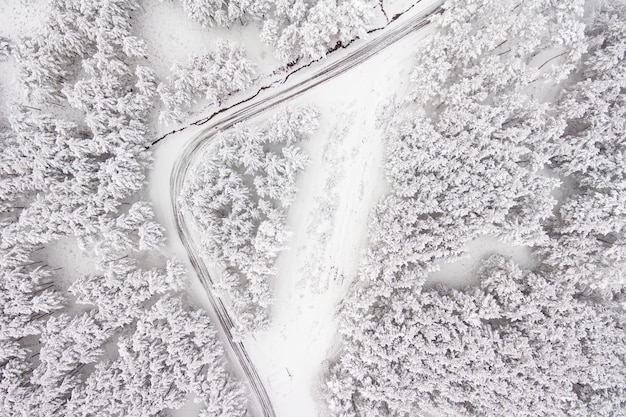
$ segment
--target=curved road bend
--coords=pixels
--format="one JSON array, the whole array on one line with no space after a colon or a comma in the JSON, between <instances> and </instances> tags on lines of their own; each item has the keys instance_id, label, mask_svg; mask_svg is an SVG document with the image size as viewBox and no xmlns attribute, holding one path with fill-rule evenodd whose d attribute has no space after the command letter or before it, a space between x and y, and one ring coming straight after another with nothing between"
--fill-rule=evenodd
<instances>
[{"instance_id":1,"label":"curved road bend","mask_svg":"<svg viewBox=\"0 0 626 417\"><path fill-rule=\"evenodd\" d=\"M257 405L262 411L262 417L275 417L275 412L267 392L242 342L234 341L231 332L233 325L230 315L221 299L214 297L212 290L213 282L206 266L199 255L198 244L194 241L186 220L182 213L178 197L188 174L192 159L196 155L200 155L205 146L211 144L210 140L215 134L281 103L301 94L309 89L335 77L360 64L380 51L411 33L428 25L433 14L441 13L443 0L437 0L433 5L413 16L399 19L372 37L364 44L349 54L318 69L305 80L291 79L286 83L267 91L269 94L261 94L253 100L234 107L220 114L220 118L209 125L188 144L174 165L170 179L170 197L179 235L191 262L205 290L227 340L225 345L229 346L237 359L255 395Z\"/></svg>"}]
</instances>

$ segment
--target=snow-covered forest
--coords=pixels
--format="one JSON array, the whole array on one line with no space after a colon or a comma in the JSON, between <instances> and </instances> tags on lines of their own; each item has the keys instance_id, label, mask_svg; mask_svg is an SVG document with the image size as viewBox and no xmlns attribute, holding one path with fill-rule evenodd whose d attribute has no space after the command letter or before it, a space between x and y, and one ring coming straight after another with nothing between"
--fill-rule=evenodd
<instances>
[{"instance_id":1,"label":"snow-covered forest","mask_svg":"<svg viewBox=\"0 0 626 417\"><path fill-rule=\"evenodd\" d=\"M403 416L407 415L530 416L614 416L626 413L626 352L624 318L626 203L625 184L626 119L624 97L626 8L618 3L607 4L593 16L584 15L584 2L506 1L482 0L478 2L447 1L444 12L436 21L438 33L418 48L410 95L390 110L386 125L387 147L386 175L393 192L379 203L371 218L370 247L363 261L358 281L342 305L341 322L344 348L328 372L325 389L332 416ZM457 256L464 243L486 233L506 241L531 246L540 266L528 271L496 254L483 260L479 273L480 285L461 289L423 285L436 260ZM566 182L571 184L557 201L552 193Z\"/></svg>"},{"instance_id":2,"label":"snow-covered forest","mask_svg":"<svg viewBox=\"0 0 626 417\"><path fill-rule=\"evenodd\" d=\"M183 6L191 18L208 27L215 26L228 27L239 22L258 21L262 26L261 37L263 41L275 47L277 55L282 62L291 63L302 58L307 59L323 57L327 51L338 43L345 43L357 37L365 35L367 25L372 14L372 8L378 4L370 0L322 0L313 2L298 0L292 2L281 0L236 0L226 1L182 0Z\"/></svg>"},{"instance_id":3,"label":"snow-covered forest","mask_svg":"<svg viewBox=\"0 0 626 417\"><path fill-rule=\"evenodd\" d=\"M153 121L160 112L162 122L181 121L197 99L216 107L232 94L251 86L257 76L254 64L245 59L241 47L221 41L201 54L174 66L166 78L158 79L144 42L134 23L142 11L142 2L130 0L85 1L53 0L40 4L48 11L35 34L0 38L0 57L17 74L10 82L17 85L18 94L3 99L7 109L0 119L0 416L138 416L165 415L192 400L202 405L200 415L242 416L248 413L246 388L227 369L222 346L208 317L186 294L187 271L181 264L163 255L164 230L155 220L153 210L143 193L151 157L151 145L159 128ZM318 55L329 45L363 32L364 21L351 20L353 32L328 28L321 38L302 41L295 41L317 25L315 15L324 11L321 4L310 13L305 2L297 11L269 3L252 8L242 4L220 3L217 9L206 1L185 2L180 6L204 25L243 25L248 19L269 27L262 35L269 42L282 45L275 53L291 60ZM276 187L293 183L292 177L282 177L283 164L304 164L290 131L276 132L278 128L309 129L288 118L264 132L278 136L265 139L270 143L285 141L281 154L268 152L267 174L259 185L259 194L275 199ZM58 259L53 256L61 242L79 247L78 259ZM279 226L279 208L265 207L266 228ZM274 250L269 238L265 243L264 253ZM75 274L77 262L89 274ZM346 19L346 15L332 15L336 19Z\"/></svg>"},{"instance_id":4,"label":"snow-covered forest","mask_svg":"<svg viewBox=\"0 0 626 417\"><path fill-rule=\"evenodd\" d=\"M258 414L252 386L233 360L231 332L239 345L271 334L280 261L293 256L289 216L308 184L301 181L315 155L312 137L336 134L317 107L301 97L216 133L197 156L179 200L199 239L201 256L216 272L210 294L225 303L234 325L224 330L194 292L192 262L175 258L165 222L158 222L160 206L152 204L148 187L167 189L170 183L148 184L156 145L227 110L287 83L296 70L304 79L311 64L324 70L324 56L380 30L419 3L396 0L159 0L32 0L9 0L14 14L39 7L42 14L25 28L0 29L0 416L201 416L240 417ZM394 101L358 103L377 110L376 133L385 139L379 181L387 185L370 214L366 247L352 276L333 265L334 277L316 290L321 297L331 284L343 288L338 307L319 319L322 327L339 326L316 378L306 381L318 408L301 414L339 417L472 416L626 416L626 6L621 0L448 0L428 17L428 32L412 48L412 74L399 82ZM323 159L334 166L320 179L326 192L309 233L320 246L302 276L314 283L334 232L352 235L335 217L341 196L337 175L350 176L349 155L376 150L367 137L329 139ZM467 244L485 236L530 250L534 266L521 265L497 252L479 259L473 285L453 287L429 280L440 265L463 256ZM173 37L184 30L202 39L185 59L164 60L154 31ZM183 15L187 26L146 27L157 7ZM362 181L355 205L366 206ZM269 390L276 379L260 375ZM345 248L335 246L334 258L342 258ZM283 379L295 377L285 365ZM347 117L341 135L350 135ZM363 149L342 148L345 141Z\"/></svg>"},{"instance_id":5,"label":"snow-covered forest","mask_svg":"<svg viewBox=\"0 0 626 417\"><path fill-rule=\"evenodd\" d=\"M58 1L50 3L50 15L38 35L9 42L10 58L15 62L24 96L6 117L2 133L0 194L1 228L0 252L2 324L0 328L0 402L3 416L153 415L182 406L190 396L205 404L207 414L223 409L224 415L245 415L246 400L242 386L224 369L223 351L206 314L190 305L183 293L186 271L174 261L164 259L158 252L163 242L162 228L155 222L152 208L137 195L144 185L151 138L147 119L154 106L156 80L145 59L141 40L132 33L131 21L135 6L129 1L88 2ZM90 262L93 274L67 277L63 267L53 268L47 263L47 251L63 238L75 239L83 253L81 262Z\"/></svg>"},{"instance_id":6,"label":"snow-covered forest","mask_svg":"<svg viewBox=\"0 0 626 417\"><path fill-rule=\"evenodd\" d=\"M195 221L207 256L221 271L220 276L215 278L214 289L217 295L230 301L235 323L234 330L240 338L251 332L260 331L267 327L269 319L268 311L272 298L268 281L275 276L275 260L289 240L289 231L286 225L286 211L293 202L296 192L296 176L307 165L307 156L298 145L317 128L318 118L314 109L305 107L282 112L273 117L263 127L249 127L237 125L212 139L216 143L200 156L201 165L193 171L193 180L187 183L182 196L183 208Z\"/></svg>"}]
</instances>

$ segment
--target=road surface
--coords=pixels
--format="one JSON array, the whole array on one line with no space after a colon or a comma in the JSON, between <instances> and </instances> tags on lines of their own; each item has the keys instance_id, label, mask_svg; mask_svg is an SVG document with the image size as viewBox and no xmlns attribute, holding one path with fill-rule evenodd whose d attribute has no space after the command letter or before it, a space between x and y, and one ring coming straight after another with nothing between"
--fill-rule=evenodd
<instances>
[{"instance_id":1,"label":"road surface","mask_svg":"<svg viewBox=\"0 0 626 417\"><path fill-rule=\"evenodd\" d=\"M195 123L204 125L205 129L187 145L174 164L170 178L170 197L178 233L193 267L208 296L211 305L226 338L225 345L237 359L250 387L254 394L255 409L260 410L262 417L275 417L275 412L267 392L242 342L233 340L232 333L233 323L229 313L221 299L214 297L212 290L213 280L200 255L199 242L195 241L193 233L181 209L181 204L178 197L181 192L194 156L202 154L203 149L211 143L211 138L217 133L301 94L322 83L340 75L363 62L388 46L430 23L430 17L442 11L442 1L438 1L420 12L410 10L398 18L391 21L386 27L371 34L368 40L346 55L336 59L331 55L319 63L319 67L288 76L283 82L273 83L271 88L264 88L252 97L246 100Z\"/></svg>"}]
</instances>

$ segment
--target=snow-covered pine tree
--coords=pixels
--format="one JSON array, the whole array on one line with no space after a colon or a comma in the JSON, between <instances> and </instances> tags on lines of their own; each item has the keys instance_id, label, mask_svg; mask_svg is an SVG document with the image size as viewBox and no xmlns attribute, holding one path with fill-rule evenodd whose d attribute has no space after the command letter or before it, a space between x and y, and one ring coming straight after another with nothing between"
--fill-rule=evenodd
<instances>
[{"instance_id":1,"label":"snow-covered pine tree","mask_svg":"<svg viewBox=\"0 0 626 417\"><path fill-rule=\"evenodd\" d=\"M166 296L142 311L133 330L122 335L117 342L119 360L99 363L86 381L84 389L72 396L67 407L69 416L82 416L91 415L114 416L122 415L139 417L160 415L164 410L180 408L192 394L198 402L204 402L208 409L226 417L241 417L247 415L246 399L242 386L233 382L221 363L223 352L208 317L198 310L188 311L178 298Z\"/></svg>"},{"instance_id":2,"label":"snow-covered pine tree","mask_svg":"<svg viewBox=\"0 0 626 417\"><path fill-rule=\"evenodd\" d=\"M229 96L250 87L257 76L256 69L252 63L246 58L244 48L228 42L218 42L214 50L201 55L192 57L187 64L177 64L172 67L171 73L164 82L159 85L158 92L165 107L160 114L160 120L164 123L178 123L191 113L193 103L201 102L211 105L218 105Z\"/></svg>"},{"instance_id":3,"label":"snow-covered pine tree","mask_svg":"<svg viewBox=\"0 0 626 417\"><path fill-rule=\"evenodd\" d=\"M170 261L165 268L153 268L148 270L140 268L132 258L125 257L121 259L112 259L104 261L101 267L104 275L87 275L76 280L70 288L70 292L76 297L78 303L91 305L97 308L96 316L99 321L105 323L114 328L122 327L131 323L139 318L148 303L156 296L179 291L183 288L183 279L185 271L179 264Z\"/></svg>"},{"instance_id":4,"label":"snow-covered pine tree","mask_svg":"<svg viewBox=\"0 0 626 417\"><path fill-rule=\"evenodd\" d=\"M549 263L555 267L567 269L570 276L584 288L610 298L623 291L626 281L623 271L626 261L626 165L623 158L626 153L626 106L623 95L626 84L623 74L626 68L625 42L626 30L626 7L617 1L605 5L596 17L594 24L589 30L591 48L582 63L580 80L569 87L559 102L559 111L567 120L567 127L564 135L555 141L555 149L550 166L559 174L575 182L575 189L571 191L559 209L558 218L551 228L552 243L545 254L549 259Z\"/></svg>"},{"instance_id":5,"label":"snow-covered pine tree","mask_svg":"<svg viewBox=\"0 0 626 417\"><path fill-rule=\"evenodd\" d=\"M207 28L216 26L229 27L233 24L246 24L250 22L258 22L263 27L260 37L263 42L275 47L277 56L284 65L302 59L309 60L323 57L331 49L340 44L345 44L357 38L366 36L366 29L379 3L371 0L321 0L311 1L261 0L257 1L243 0L214 0L210 1L198 0L181 0L183 8L191 18Z\"/></svg>"},{"instance_id":6,"label":"snow-covered pine tree","mask_svg":"<svg viewBox=\"0 0 626 417\"><path fill-rule=\"evenodd\" d=\"M228 300L232 308L238 334L243 335L248 332L262 329L268 325L268 309L271 303L269 280L276 275L274 262L287 243L289 235L286 225L286 209L292 204L296 192L295 183L297 174L305 168L307 157L297 144L305 139L317 127L317 112L310 108L304 107L282 112L275 116L264 127L247 127L239 125L219 134L215 139L215 146L205 156L193 173L193 180L186 184L181 197L184 210L191 216L203 237L201 243L209 258L224 269L222 276L216 279L215 288L216 294Z\"/></svg>"},{"instance_id":7,"label":"snow-covered pine tree","mask_svg":"<svg viewBox=\"0 0 626 417\"><path fill-rule=\"evenodd\" d=\"M369 416L399 416L427 413L448 416L577 416L590 415L609 416L621 414L626 408L623 395L626 385L624 316L618 302L606 304L580 296L574 285L555 271L544 273L523 270L498 254L483 260L479 287L456 290L440 287L419 290L403 289L389 297L370 288L359 294L360 299L370 296L373 307L368 314L350 300L344 307L342 328L349 341L339 363L332 366L325 388L330 394L329 407L332 415Z\"/></svg>"}]
</instances>

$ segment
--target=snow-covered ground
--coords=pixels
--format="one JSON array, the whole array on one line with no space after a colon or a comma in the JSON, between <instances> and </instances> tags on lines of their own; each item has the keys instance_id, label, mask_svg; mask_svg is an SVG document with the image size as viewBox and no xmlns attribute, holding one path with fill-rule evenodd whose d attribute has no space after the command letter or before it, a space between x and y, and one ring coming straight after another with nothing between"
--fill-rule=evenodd
<instances>
[{"instance_id":1,"label":"snow-covered ground","mask_svg":"<svg viewBox=\"0 0 626 417\"><path fill-rule=\"evenodd\" d=\"M538 266L538 261L532 255L530 247L510 244L493 237L485 235L469 242L465 245L466 255L462 257L442 261L438 261L434 264L439 267L439 271L430 272L425 285L432 285L438 283L457 288L478 283L478 278L476 274L480 264L480 260L491 254L499 254L510 258L523 268L531 269Z\"/></svg>"},{"instance_id":2,"label":"snow-covered ground","mask_svg":"<svg viewBox=\"0 0 626 417\"><path fill-rule=\"evenodd\" d=\"M2 36L15 39L19 37L31 34L39 28L42 22L48 14L48 5L51 0L2 0L0 3L0 36Z\"/></svg>"},{"instance_id":3,"label":"snow-covered ground","mask_svg":"<svg viewBox=\"0 0 626 417\"><path fill-rule=\"evenodd\" d=\"M48 8L49 0L2 0L0 3L0 36L13 40L29 35L38 30L48 13ZM8 117L11 104L18 96L20 92L15 81L17 73L13 60L0 60L0 125L4 122L2 119Z\"/></svg>"},{"instance_id":4,"label":"snow-covered ground","mask_svg":"<svg viewBox=\"0 0 626 417\"><path fill-rule=\"evenodd\" d=\"M160 78L164 78L173 64L186 62L191 56L201 54L213 50L217 41L228 41L242 45L246 51L248 58L257 65L260 73L265 74L270 73L280 65L273 55L273 49L262 43L259 37L259 29L253 24L244 27L236 26L228 29L224 28L212 28L208 30L198 23L191 20L182 7L182 2L151 2L142 2L142 7L137 26L137 31L146 42L151 64Z\"/></svg>"}]
</instances>

